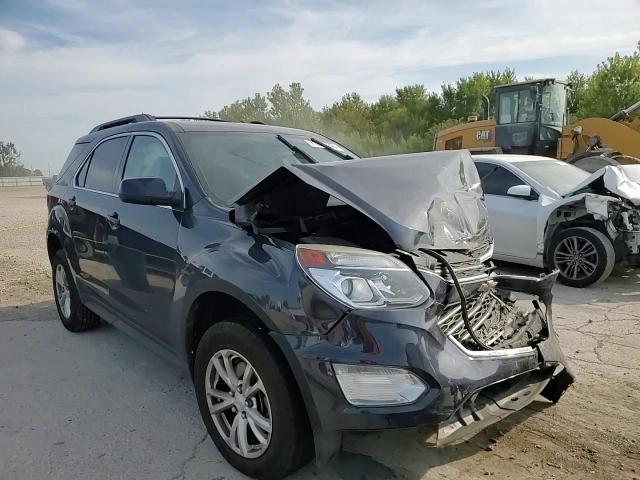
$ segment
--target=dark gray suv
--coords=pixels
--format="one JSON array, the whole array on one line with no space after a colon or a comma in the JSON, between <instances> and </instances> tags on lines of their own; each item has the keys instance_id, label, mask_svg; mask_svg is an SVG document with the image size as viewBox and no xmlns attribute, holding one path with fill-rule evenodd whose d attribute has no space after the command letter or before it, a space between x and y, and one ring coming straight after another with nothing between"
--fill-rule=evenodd
<instances>
[{"instance_id":1,"label":"dark gray suv","mask_svg":"<svg viewBox=\"0 0 640 480\"><path fill-rule=\"evenodd\" d=\"M56 303L62 324L75 333L95 327L103 320L121 327L190 368L204 425L223 456L243 473L260 478L281 478L314 457L322 463L340 450L341 432L431 425L436 446L458 442L530 403L538 393L555 403L573 381L553 330L550 292L557 272L535 278L496 274L491 263L492 243L477 172L467 151L427 153L362 159L327 137L306 131L263 125L137 115L99 125L77 141L47 197L49 213L47 239Z\"/></svg>"}]
</instances>

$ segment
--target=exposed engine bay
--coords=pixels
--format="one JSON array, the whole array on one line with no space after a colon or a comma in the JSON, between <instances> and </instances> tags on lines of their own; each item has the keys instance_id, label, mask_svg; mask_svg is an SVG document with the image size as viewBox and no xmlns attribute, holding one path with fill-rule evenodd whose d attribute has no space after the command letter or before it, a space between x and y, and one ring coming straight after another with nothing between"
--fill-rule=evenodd
<instances>
[{"instance_id":1,"label":"exposed engine bay","mask_svg":"<svg viewBox=\"0 0 640 480\"><path fill-rule=\"evenodd\" d=\"M430 275L435 275L445 281L447 285L445 297L442 301L444 305L437 322L443 333L456 341L467 350L492 350L518 348L534 345L548 337L546 314L551 305L551 288L555 280L555 274L535 278L519 277L515 287L512 277L493 273L493 264L487 260L491 255L491 243L484 249L468 252L445 252L464 293L465 308L453 287L453 278L442 266L441 262L427 262L417 267L427 281ZM465 321L463 308L467 309L468 325ZM421 251L417 258L426 258Z\"/></svg>"},{"instance_id":2,"label":"exposed engine bay","mask_svg":"<svg viewBox=\"0 0 640 480\"><path fill-rule=\"evenodd\" d=\"M509 349L531 346L547 338L546 317L551 301L551 289L556 275L536 278L495 275L491 262L492 244L478 175L468 152L456 151L374 158L327 164L293 165L281 167L236 200L237 207L232 213L232 221L254 233L271 236L297 244L334 244L375 250L395 256L409 266L430 288L439 307L438 324L443 333L468 351ZM529 309L516 305L516 291L535 296Z\"/></svg>"}]
</instances>

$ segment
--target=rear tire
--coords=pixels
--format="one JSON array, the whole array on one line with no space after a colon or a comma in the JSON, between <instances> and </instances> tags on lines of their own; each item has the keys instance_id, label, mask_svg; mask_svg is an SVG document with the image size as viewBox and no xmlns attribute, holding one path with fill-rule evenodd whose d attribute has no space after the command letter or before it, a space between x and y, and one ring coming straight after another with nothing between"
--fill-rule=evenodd
<instances>
[{"instance_id":1,"label":"rear tire","mask_svg":"<svg viewBox=\"0 0 640 480\"><path fill-rule=\"evenodd\" d=\"M574 227L561 231L553 237L550 246L548 258L549 266L561 270L557 280L566 285L581 288L604 281L611 273L615 264L615 252L612 242L605 234L593 228L585 227Z\"/></svg>"},{"instance_id":2,"label":"rear tire","mask_svg":"<svg viewBox=\"0 0 640 480\"><path fill-rule=\"evenodd\" d=\"M251 477L263 479L280 479L300 467L309 460L313 451L311 432L302 400L295 386L295 381L280 353L272 343L258 332L248 327L240 316L213 325L204 334L197 348L194 370L194 383L200 412L208 432L218 449L228 462L241 472ZM245 370L250 367L251 374L245 378ZM228 380L236 386L229 386Z\"/></svg>"},{"instance_id":3,"label":"rear tire","mask_svg":"<svg viewBox=\"0 0 640 480\"><path fill-rule=\"evenodd\" d=\"M100 318L83 305L81 301L69 267L69 263L64 250L60 249L55 254L52 259L52 275L54 296L58 313L63 326L68 330L75 333L85 331L97 327L100 322Z\"/></svg>"}]
</instances>

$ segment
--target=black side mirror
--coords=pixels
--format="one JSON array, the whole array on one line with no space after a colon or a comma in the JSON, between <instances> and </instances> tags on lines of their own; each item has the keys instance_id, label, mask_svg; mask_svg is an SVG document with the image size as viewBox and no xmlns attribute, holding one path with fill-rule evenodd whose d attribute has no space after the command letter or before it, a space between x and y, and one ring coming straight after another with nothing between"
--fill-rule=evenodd
<instances>
[{"instance_id":1,"label":"black side mirror","mask_svg":"<svg viewBox=\"0 0 640 480\"><path fill-rule=\"evenodd\" d=\"M181 192L168 192L164 180L157 177L140 177L138 178L131 178L123 180L120 185L119 197L123 202L127 203L147 205L159 205L175 207L182 207L182 197Z\"/></svg>"}]
</instances>

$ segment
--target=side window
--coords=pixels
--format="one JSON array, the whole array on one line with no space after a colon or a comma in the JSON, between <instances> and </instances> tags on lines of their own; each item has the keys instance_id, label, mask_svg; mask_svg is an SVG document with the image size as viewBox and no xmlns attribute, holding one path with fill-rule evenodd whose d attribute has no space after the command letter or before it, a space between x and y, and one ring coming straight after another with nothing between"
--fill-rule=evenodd
<instances>
[{"instance_id":1,"label":"side window","mask_svg":"<svg viewBox=\"0 0 640 480\"><path fill-rule=\"evenodd\" d=\"M445 142L445 150L457 150L462 148L462 136L459 136L454 138L450 139Z\"/></svg>"},{"instance_id":2,"label":"side window","mask_svg":"<svg viewBox=\"0 0 640 480\"><path fill-rule=\"evenodd\" d=\"M94 151L90 159L83 168L78 177L78 185L86 188L104 192L113 193L115 174L129 137L118 137L106 141L99 145ZM84 173L85 177L81 177Z\"/></svg>"},{"instance_id":3,"label":"side window","mask_svg":"<svg viewBox=\"0 0 640 480\"><path fill-rule=\"evenodd\" d=\"M476 167L480 176L482 188L485 194L498 195L506 196L507 190L512 186L525 184L525 182L512 173L502 167L495 165L480 163L476 163Z\"/></svg>"},{"instance_id":4,"label":"side window","mask_svg":"<svg viewBox=\"0 0 640 480\"><path fill-rule=\"evenodd\" d=\"M83 187L85 186L87 172L90 162L90 160L89 160L85 162L77 176L77 185Z\"/></svg>"},{"instance_id":5,"label":"side window","mask_svg":"<svg viewBox=\"0 0 640 480\"><path fill-rule=\"evenodd\" d=\"M139 135L135 136L128 155L123 175L123 179L140 177L159 177L164 181L168 191L178 191L180 188L178 177L173 163L167 151L161 141L154 137L150 136Z\"/></svg>"},{"instance_id":6,"label":"side window","mask_svg":"<svg viewBox=\"0 0 640 480\"><path fill-rule=\"evenodd\" d=\"M478 172L481 181L494 169L496 168L495 165L478 162L475 162L475 166Z\"/></svg>"},{"instance_id":7,"label":"side window","mask_svg":"<svg viewBox=\"0 0 640 480\"><path fill-rule=\"evenodd\" d=\"M499 124L508 124L515 123L517 113L518 91L514 92L509 92L500 94L499 105Z\"/></svg>"},{"instance_id":8,"label":"side window","mask_svg":"<svg viewBox=\"0 0 640 480\"><path fill-rule=\"evenodd\" d=\"M527 88L517 91L502 92L499 96L499 111L498 124L508 124L528 122L532 122L536 121L536 117L535 96L532 90Z\"/></svg>"}]
</instances>

